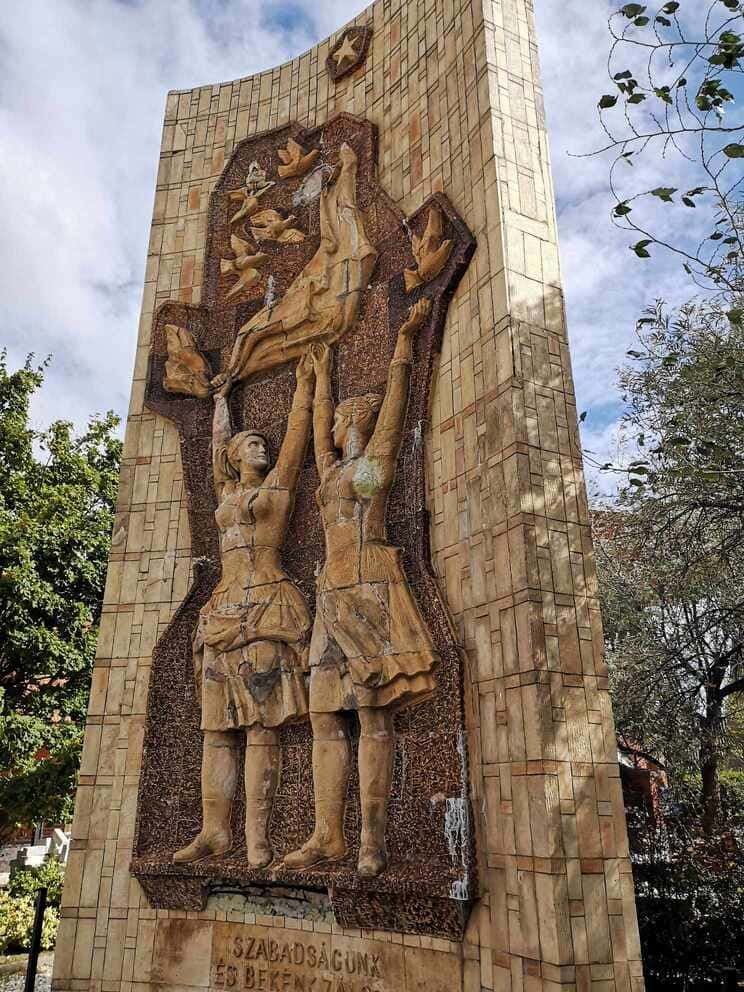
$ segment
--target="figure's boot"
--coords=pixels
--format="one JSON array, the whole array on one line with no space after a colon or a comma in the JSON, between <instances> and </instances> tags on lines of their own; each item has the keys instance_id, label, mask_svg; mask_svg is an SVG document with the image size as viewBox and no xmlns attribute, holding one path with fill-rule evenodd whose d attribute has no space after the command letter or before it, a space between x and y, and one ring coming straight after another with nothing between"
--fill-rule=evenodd
<instances>
[{"instance_id":1,"label":"figure's boot","mask_svg":"<svg viewBox=\"0 0 744 992\"><path fill-rule=\"evenodd\" d=\"M358 872L361 877L377 877L387 867L388 859L385 838L389 797L391 792L395 741L391 715L378 711L374 715L372 726L364 713L360 714L362 725L359 747L359 771L362 826L358 865Z\"/></svg>"},{"instance_id":2,"label":"figure's boot","mask_svg":"<svg viewBox=\"0 0 744 992\"><path fill-rule=\"evenodd\" d=\"M273 800L260 800L246 798L246 825L245 829L247 858L248 864L254 868L263 868L270 864L273 859L273 853L269 838L269 826L273 804Z\"/></svg>"},{"instance_id":3,"label":"figure's boot","mask_svg":"<svg viewBox=\"0 0 744 992\"><path fill-rule=\"evenodd\" d=\"M376 877L384 871L388 863L388 859L385 839L388 805L388 799L375 798L361 801L362 821L362 829L358 863L358 874L363 877Z\"/></svg>"},{"instance_id":4,"label":"figure's boot","mask_svg":"<svg viewBox=\"0 0 744 992\"><path fill-rule=\"evenodd\" d=\"M269 837L269 827L275 793L278 785L281 755L277 730L252 727L247 732L245 763L246 816L245 829L247 859L250 867L263 868L274 859Z\"/></svg>"},{"instance_id":5,"label":"figure's boot","mask_svg":"<svg viewBox=\"0 0 744 992\"><path fill-rule=\"evenodd\" d=\"M284 857L284 866L295 870L308 868L320 862L340 860L345 856L344 818L350 761L350 749L342 718L332 714L324 714L322 720L313 720L313 777L315 792L315 827L312 835L301 848Z\"/></svg>"},{"instance_id":6,"label":"figure's boot","mask_svg":"<svg viewBox=\"0 0 744 992\"><path fill-rule=\"evenodd\" d=\"M322 862L342 860L346 854L346 846L343 828L345 801L332 801L316 797L315 806L315 828L310 838L297 850L285 856L284 866L293 870L301 870Z\"/></svg>"},{"instance_id":7,"label":"figure's boot","mask_svg":"<svg viewBox=\"0 0 744 992\"><path fill-rule=\"evenodd\" d=\"M206 731L204 736L201 781L202 785L202 799L203 823L201 831L191 843L173 854L174 863L191 863L226 853L233 846L230 819L237 774L237 760L234 740L229 733Z\"/></svg>"}]
</instances>

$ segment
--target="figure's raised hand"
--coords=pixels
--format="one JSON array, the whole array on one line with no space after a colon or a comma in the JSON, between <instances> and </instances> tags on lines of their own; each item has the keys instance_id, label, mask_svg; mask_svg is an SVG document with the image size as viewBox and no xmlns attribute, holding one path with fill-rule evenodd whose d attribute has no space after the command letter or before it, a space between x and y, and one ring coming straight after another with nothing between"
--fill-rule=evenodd
<instances>
[{"instance_id":1,"label":"figure's raised hand","mask_svg":"<svg viewBox=\"0 0 744 992\"><path fill-rule=\"evenodd\" d=\"M431 311L431 300L423 296L409 308L407 318L399 332L401 336L411 339L425 322Z\"/></svg>"},{"instance_id":2,"label":"figure's raised hand","mask_svg":"<svg viewBox=\"0 0 744 992\"><path fill-rule=\"evenodd\" d=\"M330 372L332 352L328 344L324 342L316 342L311 347L310 352L315 372L317 378L329 376Z\"/></svg>"},{"instance_id":3,"label":"figure's raised hand","mask_svg":"<svg viewBox=\"0 0 744 992\"><path fill-rule=\"evenodd\" d=\"M308 384L315 378L315 369L312 357L309 352L305 352L299 359L296 369L296 377L298 384Z\"/></svg>"},{"instance_id":4,"label":"figure's raised hand","mask_svg":"<svg viewBox=\"0 0 744 992\"><path fill-rule=\"evenodd\" d=\"M213 397L227 398L233 387L233 380L231 376L228 372L223 372L215 376L210 382Z\"/></svg>"}]
</instances>

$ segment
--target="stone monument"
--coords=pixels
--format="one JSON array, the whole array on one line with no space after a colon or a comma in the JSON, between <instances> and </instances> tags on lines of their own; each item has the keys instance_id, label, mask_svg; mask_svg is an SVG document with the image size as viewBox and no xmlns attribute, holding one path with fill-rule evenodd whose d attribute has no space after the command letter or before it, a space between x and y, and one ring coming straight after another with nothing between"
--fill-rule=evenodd
<instances>
[{"instance_id":1,"label":"stone monument","mask_svg":"<svg viewBox=\"0 0 744 992\"><path fill-rule=\"evenodd\" d=\"M632 882L598 607L558 269L555 225L530 0L380 3L331 38L284 66L234 82L169 94L123 468L55 960L54 988L108 992L182 992L201 989L270 992L518 992L643 989Z\"/></svg>"}]
</instances>

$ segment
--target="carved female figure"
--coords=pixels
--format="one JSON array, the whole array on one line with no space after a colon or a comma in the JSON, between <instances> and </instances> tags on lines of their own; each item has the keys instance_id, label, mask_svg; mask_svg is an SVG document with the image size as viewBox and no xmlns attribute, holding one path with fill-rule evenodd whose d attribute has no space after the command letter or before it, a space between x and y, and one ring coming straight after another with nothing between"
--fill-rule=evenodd
<instances>
[{"instance_id":1,"label":"carved female figure","mask_svg":"<svg viewBox=\"0 0 744 992\"><path fill-rule=\"evenodd\" d=\"M280 768L279 727L307 716L305 676L311 621L304 598L282 567L281 549L294 504L296 488L306 450L312 416L313 364L306 355L297 366L297 384L286 432L275 467L268 472L268 441L259 431L248 429L232 436L227 399L232 383L228 378L215 395L213 427L213 469L218 505L215 516L220 535L222 575L208 603L202 608L193 646L197 682L201 691L203 744L202 777L203 829L189 845L174 854L174 862L191 862L227 852L232 846L230 816L237 779L237 731L246 733L245 769L247 859L253 867L263 867L273 859L267 832Z\"/></svg>"},{"instance_id":2,"label":"carved female figure","mask_svg":"<svg viewBox=\"0 0 744 992\"><path fill-rule=\"evenodd\" d=\"M305 845L285 858L285 866L301 870L324 860L343 858L346 852L343 824L351 757L344 712L357 711L360 723L359 762L362 826L358 870L361 876L377 876L387 865L385 833L394 754L393 711L428 696L436 684L431 670L438 656L403 571L398 549L388 544L385 521L387 500L394 478L408 401L413 336L427 316L430 304L424 299L413 307L399 332L384 399L374 394L347 399L334 408L330 383L330 351L326 345L314 344L312 353L315 366L314 441L320 484L317 494L325 533L326 561L318 579L317 608L310 649L310 713L313 731L313 772L315 796L315 830Z\"/></svg>"}]
</instances>

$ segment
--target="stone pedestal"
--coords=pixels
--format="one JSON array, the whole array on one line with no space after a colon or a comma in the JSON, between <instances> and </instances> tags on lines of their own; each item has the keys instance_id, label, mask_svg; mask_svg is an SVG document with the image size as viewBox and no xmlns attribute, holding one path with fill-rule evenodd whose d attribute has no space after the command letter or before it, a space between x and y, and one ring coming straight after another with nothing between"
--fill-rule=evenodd
<instances>
[{"instance_id":1,"label":"stone pedestal","mask_svg":"<svg viewBox=\"0 0 744 992\"><path fill-rule=\"evenodd\" d=\"M607 681L561 292L553 201L530 0L380 2L343 31L291 62L250 78L168 95L120 491L55 959L54 989L144 992L203 988L263 992L545 992L641 990L643 982L624 815ZM223 200L280 134L322 154L348 139L360 160L359 201L378 259L357 324L337 346L337 388L343 395L383 386L396 335L411 301L428 294L433 315L417 346L405 438L387 518L391 539L403 548L404 570L439 655L437 695L395 719L398 738L388 833L390 868L372 881L357 878L354 860L308 874L248 867L244 856L173 866L172 853L200 827L198 715L190 684L191 640L197 615L220 575L209 472L211 401L167 394L162 385L172 326L187 330L212 373L226 367L235 333L274 292L259 261L238 295L227 297L239 272ZM283 856L313 823L309 724L282 731L283 772L272 819L272 843ZM280 443L294 382L293 365L243 390L233 412L274 427L268 408L276 395ZM312 606L314 570L296 548L322 546L322 532L299 526L312 503L312 465L297 500L295 539L284 549L289 571ZM423 238L432 206L441 211L451 253L426 273L411 235ZM293 202L308 243L288 241L286 255L305 265L317 244L311 191ZM358 785L351 780L346 835L358 834ZM379 367L361 365L367 339L385 343Z\"/></svg>"}]
</instances>

